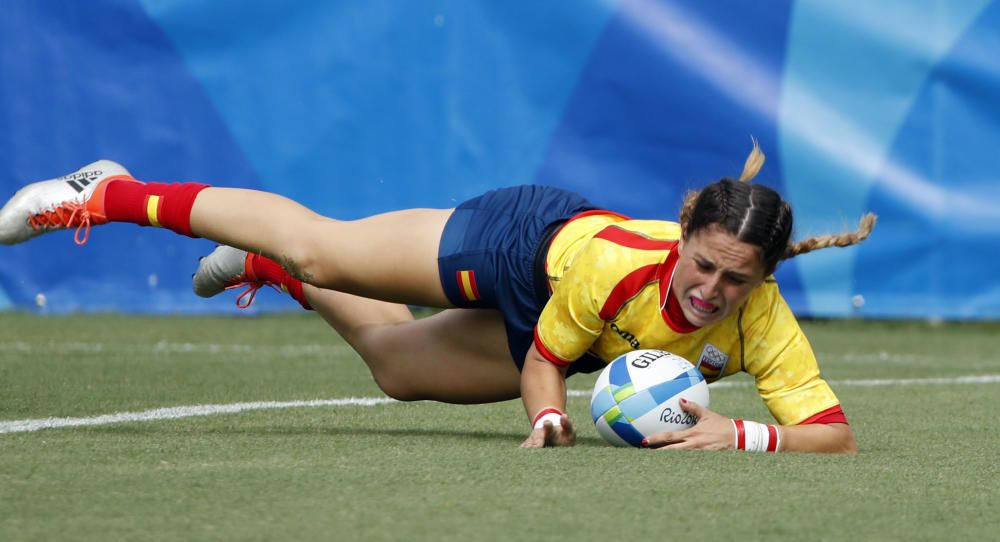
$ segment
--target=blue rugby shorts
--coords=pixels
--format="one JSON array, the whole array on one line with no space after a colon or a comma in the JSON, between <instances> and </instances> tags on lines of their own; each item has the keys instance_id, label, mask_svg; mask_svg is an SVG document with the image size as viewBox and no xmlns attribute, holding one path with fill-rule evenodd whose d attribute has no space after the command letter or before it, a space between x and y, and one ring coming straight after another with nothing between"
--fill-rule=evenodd
<instances>
[{"instance_id":1,"label":"blue rugby shorts","mask_svg":"<svg viewBox=\"0 0 1000 542\"><path fill-rule=\"evenodd\" d=\"M445 226L440 243L438 260L441 284L451 303L456 307L497 309L503 314L510 353L520 371L534 338L534 328L549 296L544 273L544 262L551 237L562 223L578 213L598 208L579 195L562 189L533 185L526 185L494 190L460 204L455 210ZM589 355L569 365L569 373L590 372L603 368L604 364L598 357Z\"/></svg>"}]
</instances>

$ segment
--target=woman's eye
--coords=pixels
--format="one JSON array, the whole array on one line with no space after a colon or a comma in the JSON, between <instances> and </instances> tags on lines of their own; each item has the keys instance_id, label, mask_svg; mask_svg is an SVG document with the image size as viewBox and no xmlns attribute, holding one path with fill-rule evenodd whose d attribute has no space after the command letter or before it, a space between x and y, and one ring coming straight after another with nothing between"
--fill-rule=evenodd
<instances>
[{"instance_id":1,"label":"woman's eye","mask_svg":"<svg viewBox=\"0 0 1000 542\"><path fill-rule=\"evenodd\" d=\"M725 279L731 284L735 286L740 286L746 284L747 280L743 278L730 275L725 275Z\"/></svg>"}]
</instances>

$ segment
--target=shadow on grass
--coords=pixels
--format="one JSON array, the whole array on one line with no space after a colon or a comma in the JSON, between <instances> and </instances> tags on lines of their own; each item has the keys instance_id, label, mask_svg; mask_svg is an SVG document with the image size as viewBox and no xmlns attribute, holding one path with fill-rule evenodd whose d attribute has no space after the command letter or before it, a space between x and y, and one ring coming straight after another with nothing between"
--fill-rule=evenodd
<instances>
[{"instance_id":1,"label":"shadow on grass","mask_svg":"<svg viewBox=\"0 0 1000 542\"><path fill-rule=\"evenodd\" d=\"M456 429L426 428L374 428L325 426L297 424L276 426L254 425L244 425L237 427L213 427L187 428L155 426L144 424L124 424L87 428L86 432L93 433L127 435L169 435L210 436L214 435L251 437L272 436L299 436L320 435L336 437L382 436L415 439L429 439L452 438L486 441L520 442L526 437L526 433L506 432L472 431ZM609 447L607 443L597 437L578 437L576 445L586 447Z\"/></svg>"}]
</instances>

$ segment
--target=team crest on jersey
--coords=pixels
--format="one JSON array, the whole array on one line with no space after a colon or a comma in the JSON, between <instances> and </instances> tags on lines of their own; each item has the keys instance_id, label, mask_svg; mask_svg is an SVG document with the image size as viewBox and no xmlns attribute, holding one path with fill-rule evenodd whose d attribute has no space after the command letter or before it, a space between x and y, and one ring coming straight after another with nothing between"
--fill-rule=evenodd
<instances>
[{"instance_id":1,"label":"team crest on jersey","mask_svg":"<svg viewBox=\"0 0 1000 542\"><path fill-rule=\"evenodd\" d=\"M705 376L710 377L720 376L728 361L729 356L718 348L710 343L706 343L698 360L697 367Z\"/></svg>"}]
</instances>

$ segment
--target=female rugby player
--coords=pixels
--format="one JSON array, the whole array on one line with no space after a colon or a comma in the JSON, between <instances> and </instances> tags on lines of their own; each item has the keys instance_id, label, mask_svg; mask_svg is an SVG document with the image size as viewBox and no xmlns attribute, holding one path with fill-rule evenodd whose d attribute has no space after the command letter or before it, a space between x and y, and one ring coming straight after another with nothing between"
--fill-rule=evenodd
<instances>
[{"instance_id":1,"label":"female rugby player","mask_svg":"<svg viewBox=\"0 0 1000 542\"><path fill-rule=\"evenodd\" d=\"M64 177L25 186L0 211L0 243L14 244L51 231L75 227L75 242L85 244L91 226L120 221L165 228L187 236L208 238L222 245L199 264L194 291L206 297L240 284L277 286L320 314L364 359L379 386L393 398L475 404L521 397L532 428L522 447L572 445L576 434L566 410L566 376L594 371L624 352L641 348L665 349L691 360L710 382L741 371L754 376L758 392L778 425L730 419L692 403L683 407L700 420L691 430L653 435L643 445L667 450L688 448L775 451L854 452L857 444L838 399L820 375L813 351L771 277L779 261L820 248L852 245L868 237L876 217L865 216L857 232L791 242L792 211L773 189L750 182L765 160L756 143L738 180L723 179L687 196L678 222L633 219L596 207L580 196L551 187L525 186L495 190L450 209L409 209L352 221L334 221L277 194L188 183L140 183L118 164L102 160ZM415 320L406 305L419 305L446 309L430 317Z\"/></svg>"}]
</instances>

